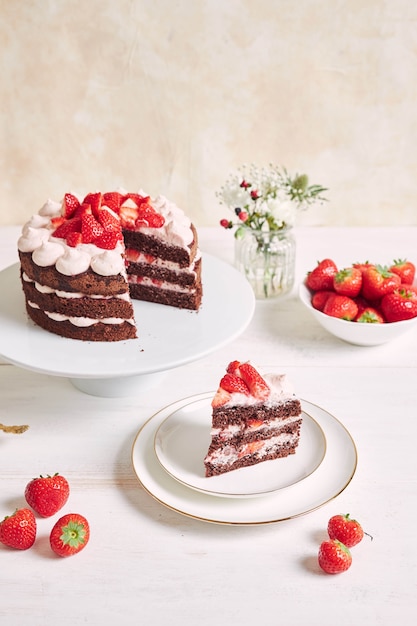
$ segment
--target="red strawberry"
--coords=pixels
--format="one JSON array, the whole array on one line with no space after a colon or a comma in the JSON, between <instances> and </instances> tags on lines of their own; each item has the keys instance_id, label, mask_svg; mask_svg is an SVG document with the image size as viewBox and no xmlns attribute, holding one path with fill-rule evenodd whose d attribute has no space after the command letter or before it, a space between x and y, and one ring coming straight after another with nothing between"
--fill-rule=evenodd
<instances>
[{"instance_id":1,"label":"red strawberry","mask_svg":"<svg viewBox=\"0 0 417 626\"><path fill-rule=\"evenodd\" d=\"M52 217L51 219L51 223L54 228L55 229L56 229L63 224L66 220L67 219L63 216L58 216L56 217Z\"/></svg>"},{"instance_id":2,"label":"red strawberry","mask_svg":"<svg viewBox=\"0 0 417 626\"><path fill-rule=\"evenodd\" d=\"M335 539L342 543L347 547L350 548L358 544L364 538L364 532L358 521L350 518L349 514L343 515L341 514L331 517L328 523L327 529L330 539Z\"/></svg>"},{"instance_id":3,"label":"red strawberry","mask_svg":"<svg viewBox=\"0 0 417 626\"><path fill-rule=\"evenodd\" d=\"M220 387L219 387L211 403L212 408L218 408L224 405L229 401L231 397L230 393Z\"/></svg>"},{"instance_id":4,"label":"red strawberry","mask_svg":"<svg viewBox=\"0 0 417 626\"><path fill-rule=\"evenodd\" d=\"M57 473L54 476L42 476L35 478L27 484L25 491L25 497L27 502L37 513L43 517L49 517L53 515L65 505L68 499L70 492L68 481L62 476Z\"/></svg>"},{"instance_id":5,"label":"red strawberry","mask_svg":"<svg viewBox=\"0 0 417 626\"><path fill-rule=\"evenodd\" d=\"M89 524L86 518L79 514L70 513L63 516L56 522L50 534L50 544L52 549L58 556L67 557L76 554L85 548L89 540L90 534Z\"/></svg>"},{"instance_id":6,"label":"red strawberry","mask_svg":"<svg viewBox=\"0 0 417 626\"><path fill-rule=\"evenodd\" d=\"M239 367L240 376L244 381L248 387L250 391L251 395L260 400L265 400L270 394L270 388L262 377L252 365L248 363L242 363Z\"/></svg>"},{"instance_id":7,"label":"red strawberry","mask_svg":"<svg viewBox=\"0 0 417 626\"><path fill-rule=\"evenodd\" d=\"M0 542L9 547L25 550L32 546L36 537L37 528L35 516L31 510L26 508L16 510L11 516L6 516L0 523Z\"/></svg>"},{"instance_id":8,"label":"red strawberry","mask_svg":"<svg viewBox=\"0 0 417 626\"><path fill-rule=\"evenodd\" d=\"M105 208L99 210L97 216L98 220L103 227L105 231L113 231L118 232L121 226L120 223L120 219L115 215Z\"/></svg>"},{"instance_id":9,"label":"red strawberry","mask_svg":"<svg viewBox=\"0 0 417 626\"><path fill-rule=\"evenodd\" d=\"M324 290L333 290L333 278L337 272L337 267L333 260L329 259L324 259L318 263L317 267L307 274L306 283L307 287L313 291Z\"/></svg>"},{"instance_id":10,"label":"red strawberry","mask_svg":"<svg viewBox=\"0 0 417 626\"><path fill-rule=\"evenodd\" d=\"M99 236L95 239L94 244L98 247L103 249L112 250L116 247L117 243L121 240L122 236L119 232L105 231Z\"/></svg>"},{"instance_id":11,"label":"red strawberry","mask_svg":"<svg viewBox=\"0 0 417 626\"><path fill-rule=\"evenodd\" d=\"M66 239L69 233L74 232L80 232L81 228L81 219L77 217L73 218L65 221L60 225L58 227L52 234L54 237Z\"/></svg>"},{"instance_id":12,"label":"red strawberry","mask_svg":"<svg viewBox=\"0 0 417 626\"><path fill-rule=\"evenodd\" d=\"M106 192L103 196L102 206L106 206L108 207L117 213L119 213L120 205L122 201L122 195L117 192Z\"/></svg>"},{"instance_id":13,"label":"red strawberry","mask_svg":"<svg viewBox=\"0 0 417 626\"><path fill-rule=\"evenodd\" d=\"M402 283L413 285L416 269L415 265L411 262L404 259L399 259L395 260L389 269L392 272L396 274L400 277Z\"/></svg>"},{"instance_id":14,"label":"red strawberry","mask_svg":"<svg viewBox=\"0 0 417 626\"><path fill-rule=\"evenodd\" d=\"M241 364L239 361L235 360L231 362L230 362L226 369L227 373L234 374L238 375L239 371L239 368Z\"/></svg>"},{"instance_id":15,"label":"red strawberry","mask_svg":"<svg viewBox=\"0 0 417 626\"><path fill-rule=\"evenodd\" d=\"M318 562L320 566L326 573L333 574L344 572L351 566L352 558L349 548L338 540L331 539L321 543L318 554Z\"/></svg>"},{"instance_id":16,"label":"red strawberry","mask_svg":"<svg viewBox=\"0 0 417 626\"><path fill-rule=\"evenodd\" d=\"M99 192L95 193L89 193L84 199L82 204L86 204L90 205L92 213L95 217L97 217L99 209L100 209L102 202L102 194Z\"/></svg>"},{"instance_id":17,"label":"red strawberry","mask_svg":"<svg viewBox=\"0 0 417 626\"><path fill-rule=\"evenodd\" d=\"M120 215L121 223L122 227L131 230L135 229L135 225L138 214L138 209L130 207L120 207Z\"/></svg>"},{"instance_id":18,"label":"red strawberry","mask_svg":"<svg viewBox=\"0 0 417 626\"><path fill-rule=\"evenodd\" d=\"M99 237L103 234L104 230L102 226L92 214L86 213L81 217L81 230L83 243L92 243L95 239Z\"/></svg>"},{"instance_id":19,"label":"red strawberry","mask_svg":"<svg viewBox=\"0 0 417 626\"><path fill-rule=\"evenodd\" d=\"M367 306L361 308L358 313L354 321L361 323L384 323L384 318L378 310L375 307Z\"/></svg>"},{"instance_id":20,"label":"red strawberry","mask_svg":"<svg viewBox=\"0 0 417 626\"><path fill-rule=\"evenodd\" d=\"M227 373L220 381L220 387L230 393L241 393L248 396L251 394L247 385L243 379L236 375Z\"/></svg>"},{"instance_id":21,"label":"red strawberry","mask_svg":"<svg viewBox=\"0 0 417 626\"><path fill-rule=\"evenodd\" d=\"M64 197L63 208L63 214L66 219L71 218L80 205L78 198L72 194L66 193Z\"/></svg>"},{"instance_id":22,"label":"red strawberry","mask_svg":"<svg viewBox=\"0 0 417 626\"><path fill-rule=\"evenodd\" d=\"M81 243L82 243L82 234L79 232L71 232L67 235L66 240L67 244L72 247L75 247Z\"/></svg>"},{"instance_id":23,"label":"red strawberry","mask_svg":"<svg viewBox=\"0 0 417 626\"><path fill-rule=\"evenodd\" d=\"M384 296L381 301L381 308L387 322L395 322L410 319L417 316L417 292L413 289L409 289L403 285L396 289L391 293Z\"/></svg>"},{"instance_id":24,"label":"red strawberry","mask_svg":"<svg viewBox=\"0 0 417 626\"><path fill-rule=\"evenodd\" d=\"M353 298L359 295L362 284L362 273L360 269L353 267L349 267L341 270L336 273L333 278L333 287L336 292L342 295L345 295Z\"/></svg>"},{"instance_id":25,"label":"red strawberry","mask_svg":"<svg viewBox=\"0 0 417 626\"><path fill-rule=\"evenodd\" d=\"M139 216L136 220L135 225L137 228L144 227L157 228L161 228L165 222L165 218L161 215L153 211L152 212L148 211L143 214L139 208Z\"/></svg>"},{"instance_id":26,"label":"red strawberry","mask_svg":"<svg viewBox=\"0 0 417 626\"><path fill-rule=\"evenodd\" d=\"M126 201L128 199L132 200L138 207L142 205L143 203L147 203L151 200L149 196L142 196L139 194L133 193L129 193L125 195L124 195L122 199L122 203Z\"/></svg>"},{"instance_id":27,"label":"red strawberry","mask_svg":"<svg viewBox=\"0 0 417 626\"><path fill-rule=\"evenodd\" d=\"M329 296L334 293L334 291L326 290L322 290L315 292L312 297L311 301L313 308L323 312L324 306Z\"/></svg>"},{"instance_id":28,"label":"red strawberry","mask_svg":"<svg viewBox=\"0 0 417 626\"><path fill-rule=\"evenodd\" d=\"M362 272L369 268L370 267L374 267L374 264L371 263L367 261L366 261L362 263L358 263L358 262L353 264L353 267L360 270Z\"/></svg>"},{"instance_id":29,"label":"red strawberry","mask_svg":"<svg viewBox=\"0 0 417 626\"><path fill-rule=\"evenodd\" d=\"M362 293L363 297L369 300L377 300L383 297L385 294L390 293L402 282L398 275L391 272L387 268L380 265L373 266L375 267L370 267L363 271L362 278Z\"/></svg>"},{"instance_id":30,"label":"red strawberry","mask_svg":"<svg viewBox=\"0 0 417 626\"><path fill-rule=\"evenodd\" d=\"M324 306L323 313L330 316L349 321L354 320L358 312L358 306L352 299L347 296L338 294L334 294L329 296Z\"/></svg>"}]
</instances>

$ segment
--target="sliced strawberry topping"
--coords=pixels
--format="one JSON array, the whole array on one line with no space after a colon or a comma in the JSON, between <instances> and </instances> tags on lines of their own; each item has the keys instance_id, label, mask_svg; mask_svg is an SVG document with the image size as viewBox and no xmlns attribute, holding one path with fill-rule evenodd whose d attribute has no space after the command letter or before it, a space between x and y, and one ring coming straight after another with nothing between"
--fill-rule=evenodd
<instances>
[{"instance_id":1,"label":"sliced strawberry topping","mask_svg":"<svg viewBox=\"0 0 417 626\"><path fill-rule=\"evenodd\" d=\"M79 232L73 231L75 232L70 232L66 237L66 241L69 246L74 247L75 247L81 243L82 243L82 234Z\"/></svg>"},{"instance_id":2,"label":"sliced strawberry topping","mask_svg":"<svg viewBox=\"0 0 417 626\"><path fill-rule=\"evenodd\" d=\"M242 363L239 367L239 371L241 376L249 388L251 395L260 400L264 400L269 397L270 393L270 388L262 377L253 366L248 363Z\"/></svg>"},{"instance_id":3,"label":"sliced strawberry topping","mask_svg":"<svg viewBox=\"0 0 417 626\"><path fill-rule=\"evenodd\" d=\"M220 381L220 387L229 392L230 393L241 393L248 396L251 394L247 385L243 379L236 375L227 373Z\"/></svg>"},{"instance_id":4,"label":"sliced strawberry topping","mask_svg":"<svg viewBox=\"0 0 417 626\"><path fill-rule=\"evenodd\" d=\"M81 219L81 230L83 243L92 243L96 239L102 235L104 231L103 227L96 219L92 214L85 213Z\"/></svg>"},{"instance_id":5,"label":"sliced strawberry topping","mask_svg":"<svg viewBox=\"0 0 417 626\"><path fill-rule=\"evenodd\" d=\"M122 195L117 192L106 192L103 196L102 206L106 206L108 207L117 213L119 213L120 206L122 201Z\"/></svg>"},{"instance_id":6,"label":"sliced strawberry topping","mask_svg":"<svg viewBox=\"0 0 417 626\"><path fill-rule=\"evenodd\" d=\"M230 400L231 396L228 392L220 387L219 387L211 403L212 408L216 408L220 407L224 405Z\"/></svg>"},{"instance_id":7,"label":"sliced strawberry topping","mask_svg":"<svg viewBox=\"0 0 417 626\"><path fill-rule=\"evenodd\" d=\"M100 236L95 239L94 243L97 247L110 250L114 249L121 238L121 234L110 231L104 231Z\"/></svg>"},{"instance_id":8,"label":"sliced strawberry topping","mask_svg":"<svg viewBox=\"0 0 417 626\"><path fill-rule=\"evenodd\" d=\"M107 209L103 208L98 211L97 218L100 223L106 231L119 231L120 227L120 221L118 217Z\"/></svg>"},{"instance_id":9,"label":"sliced strawberry topping","mask_svg":"<svg viewBox=\"0 0 417 626\"><path fill-rule=\"evenodd\" d=\"M56 229L63 224L66 220L64 216L58 216L56 217L52 217L51 219L51 223L55 229Z\"/></svg>"},{"instance_id":10,"label":"sliced strawberry topping","mask_svg":"<svg viewBox=\"0 0 417 626\"><path fill-rule=\"evenodd\" d=\"M226 369L227 372L231 374L235 374L238 375L239 373L239 368L241 363L239 361L235 360L235 361L230 362Z\"/></svg>"},{"instance_id":11,"label":"sliced strawberry topping","mask_svg":"<svg viewBox=\"0 0 417 626\"><path fill-rule=\"evenodd\" d=\"M120 207L120 215L121 223L122 227L131 230L135 229L135 226L138 214L138 209L130 207Z\"/></svg>"},{"instance_id":12,"label":"sliced strawberry topping","mask_svg":"<svg viewBox=\"0 0 417 626\"><path fill-rule=\"evenodd\" d=\"M99 209L100 209L102 202L102 196L101 192L96 192L98 193L90 193L84 198L83 203L84 204L89 204L91 208L92 212L95 217L97 217Z\"/></svg>"},{"instance_id":13,"label":"sliced strawberry topping","mask_svg":"<svg viewBox=\"0 0 417 626\"><path fill-rule=\"evenodd\" d=\"M66 239L67 235L72 232L80 232L81 226L81 219L77 217L65 221L52 233L54 237Z\"/></svg>"},{"instance_id":14,"label":"sliced strawberry topping","mask_svg":"<svg viewBox=\"0 0 417 626\"><path fill-rule=\"evenodd\" d=\"M78 199L73 194L67 193L66 193L64 197L64 201L63 205L64 213L63 212L64 217L68 219L68 218L72 217L76 210L79 206L80 204Z\"/></svg>"},{"instance_id":15,"label":"sliced strawberry topping","mask_svg":"<svg viewBox=\"0 0 417 626\"><path fill-rule=\"evenodd\" d=\"M127 200L129 199L133 201L136 205L137 207L141 206L144 202L148 202L151 198L148 196L141 196L140 194L132 193L128 193L122 197L122 205Z\"/></svg>"}]
</instances>

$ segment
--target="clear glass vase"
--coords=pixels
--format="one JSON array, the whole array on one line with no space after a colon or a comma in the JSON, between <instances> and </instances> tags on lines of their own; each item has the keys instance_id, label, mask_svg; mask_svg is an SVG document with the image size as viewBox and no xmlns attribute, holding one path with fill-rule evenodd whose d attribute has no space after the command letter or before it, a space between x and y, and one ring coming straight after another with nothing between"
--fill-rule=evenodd
<instances>
[{"instance_id":1,"label":"clear glass vase","mask_svg":"<svg viewBox=\"0 0 417 626\"><path fill-rule=\"evenodd\" d=\"M241 236L235 240L235 267L244 274L254 290L256 299L266 299L280 297L290 292L294 284L295 274L295 260L296 244L294 235L290 227L279 231L263 231L246 228L241 232Z\"/></svg>"}]
</instances>

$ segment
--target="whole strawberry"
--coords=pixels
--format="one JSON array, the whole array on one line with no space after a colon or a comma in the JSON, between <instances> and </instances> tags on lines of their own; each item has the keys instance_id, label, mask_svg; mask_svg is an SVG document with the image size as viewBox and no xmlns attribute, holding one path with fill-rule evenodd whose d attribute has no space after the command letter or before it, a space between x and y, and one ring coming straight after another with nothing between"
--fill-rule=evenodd
<instances>
[{"instance_id":1,"label":"whole strawberry","mask_svg":"<svg viewBox=\"0 0 417 626\"><path fill-rule=\"evenodd\" d=\"M362 283L362 273L360 269L353 267L348 267L338 271L333 278L333 286L335 291L340 294L354 298L360 294Z\"/></svg>"},{"instance_id":2,"label":"whole strawberry","mask_svg":"<svg viewBox=\"0 0 417 626\"><path fill-rule=\"evenodd\" d=\"M335 262L331 259L326 258L318 263L316 267L312 271L307 274L306 281L307 287L313 291L326 290L333 290L333 278L338 271Z\"/></svg>"},{"instance_id":3,"label":"whole strawberry","mask_svg":"<svg viewBox=\"0 0 417 626\"><path fill-rule=\"evenodd\" d=\"M388 293L391 293L401 282L400 276L392 272L386 267L380 265L376 265L368 268L362 272L362 288L361 295L368 300L378 300Z\"/></svg>"},{"instance_id":4,"label":"whole strawberry","mask_svg":"<svg viewBox=\"0 0 417 626\"><path fill-rule=\"evenodd\" d=\"M413 285L416 269L415 265L411 262L405 259L399 259L394 261L391 267L389 268L391 272L398 274L403 284Z\"/></svg>"},{"instance_id":5,"label":"whole strawberry","mask_svg":"<svg viewBox=\"0 0 417 626\"><path fill-rule=\"evenodd\" d=\"M410 319L417 317L417 294L415 290L410 288L406 285L401 285L391 293L384 296L381 301L381 308L387 322L395 322Z\"/></svg>"},{"instance_id":6,"label":"whole strawberry","mask_svg":"<svg viewBox=\"0 0 417 626\"><path fill-rule=\"evenodd\" d=\"M361 526L357 520L351 519L349 514L339 514L330 518L327 529L330 539L334 539L339 541L349 548L350 548L358 544L364 538L364 532Z\"/></svg>"},{"instance_id":7,"label":"whole strawberry","mask_svg":"<svg viewBox=\"0 0 417 626\"><path fill-rule=\"evenodd\" d=\"M330 539L321 543L318 554L318 562L322 570L330 574L337 574L346 571L351 566L352 558L349 548L338 540Z\"/></svg>"},{"instance_id":8,"label":"whole strawberry","mask_svg":"<svg viewBox=\"0 0 417 626\"><path fill-rule=\"evenodd\" d=\"M358 312L358 307L354 300L350 297L334 293L335 294L330 295L326 301L322 312L330 316L349 321L354 320Z\"/></svg>"},{"instance_id":9,"label":"whole strawberry","mask_svg":"<svg viewBox=\"0 0 417 626\"><path fill-rule=\"evenodd\" d=\"M26 508L16 510L11 516L6 516L0 524L0 542L9 547L22 550L29 549L34 543L36 536L37 528L35 516L31 510Z\"/></svg>"},{"instance_id":10,"label":"whole strawberry","mask_svg":"<svg viewBox=\"0 0 417 626\"><path fill-rule=\"evenodd\" d=\"M90 534L89 524L86 518L79 514L71 513L63 516L56 522L50 534L50 545L52 549L58 556L67 557L76 554L85 548L89 540Z\"/></svg>"},{"instance_id":11,"label":"whole strawberry","mask_svg":"<svg viewBox=\"0 0 417 626\"><path fill-rule=\"evenodd\" d=\"M62 476L57 473L52 476L41 476L30 481L27 485L25 491L25 497L28 504L42 517L50 517L60 510L66 503L69 497L70 491L68 481Z\"/></svg>"}]
</instances>

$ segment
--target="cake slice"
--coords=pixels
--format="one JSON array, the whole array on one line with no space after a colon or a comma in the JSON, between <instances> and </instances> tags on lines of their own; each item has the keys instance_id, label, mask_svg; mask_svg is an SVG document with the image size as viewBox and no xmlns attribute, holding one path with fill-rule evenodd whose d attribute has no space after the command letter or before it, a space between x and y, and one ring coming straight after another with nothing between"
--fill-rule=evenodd
<instances>
[{"instance_id":1,"label":"cake slice","mask_svg":"<svg viewBox=\"0 0 417 626\"><path fill-rule=\"evenodd\" d=\"M72 194L66 194L62 203L48 201L36 215L23 227L21 236L17 242L21 267L21 278L28 316L43 329L65 337L87 341L119 341L136 337L136 330L133 307L130 298L124 256L124 244L119 216L109 207L101 193L88 194L82 201Z\"/></svg>"},{"instance_id":2,"label":"cake slice","mask_svg":"<svg viewBox=\"0 0 417 626\"><path fill-rule=\"evenodd\" d=\"M127 270L131 298L143 300L185 309L198 310L202 301L201 257L196 229L184 212L172 202L159 195L155 200L142 192L131 194L123 192L112 194L116 210L120 216L126 249Z\"/></svg>"},{"instance_id":3,"label":"cake slice","mask_svg":"<svg viewBox=\"0 0 417 626\"><path fill-rule=\"evenodd\" d=\"M285 375L267 374L263 376L248 362L233 361L228 365L226 373L221 380L217 391L212 401L212 418L211 441L204 463L206 477L218 475L240 468L254 465L264 461L281 458L295 453L298 446L302 421L300 400L296 397Z\"/></svg>"}]
</instances>

